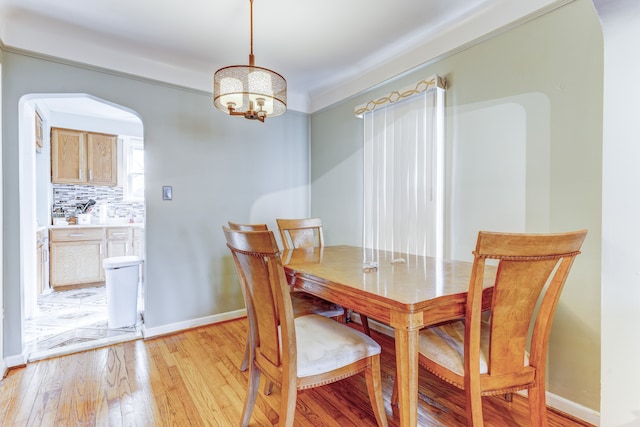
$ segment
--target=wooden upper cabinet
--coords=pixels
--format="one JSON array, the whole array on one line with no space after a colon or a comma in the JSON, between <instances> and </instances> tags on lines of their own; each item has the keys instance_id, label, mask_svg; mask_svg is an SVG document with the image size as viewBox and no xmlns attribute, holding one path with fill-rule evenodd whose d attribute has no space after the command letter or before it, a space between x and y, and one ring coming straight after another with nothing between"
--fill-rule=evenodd
<instances>
[{"instance_id":1,"label":"wooden upper cabinet","mask_svg":"<svg viewBox=\"0 0 640 427\"><path fill-rule=\"evenodd\" d=\"M117 137L114 135L87 133L87 150L88 184L98 185L115 186L117 182Z\"/></svg>"},{"instance_id":2,"label":"wooden upper cabinet","mask_svg":"<svg viewBox=\"0 0 640 427\"><path fill-rule=\"evenodd\" d=\"M117 135L100 134L75 130L56 128L51 129L51 183L68 184L81 184L115 186L117 182Z\"/></svg>"},{"instance_id":3,"label":"wooden upper cabinet","mask_svg":"<svg viewBox=\"0 0 640 427\"><path fill-rule=\"evenodd\" d=\"M51 132L51 170L53 183L82 184L86 184L86 150L85 133L80 131L64 129L53 128Z\"/></svg>"}]
</instances>

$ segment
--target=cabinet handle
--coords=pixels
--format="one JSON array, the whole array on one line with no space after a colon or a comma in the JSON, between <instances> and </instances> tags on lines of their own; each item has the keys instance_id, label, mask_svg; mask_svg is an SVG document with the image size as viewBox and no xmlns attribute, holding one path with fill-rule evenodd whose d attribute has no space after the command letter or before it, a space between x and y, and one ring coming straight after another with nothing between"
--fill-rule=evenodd
<instances>
[{"instance_id":1,"label":"cabinet handle","mask_svg":"<svg viewBox=\"0 0 640 427\"><path fill-rule=\"evenodd\" d=\"M89 180L92 181L93 179L92 169L89 169Z\"/></svg>"},{"instance_id":2,"label":"cabinet handle","mask_svg":"<svg viewBox=\"0 0 640 427\"><path fill-rule=\"evenodd\" d=\"M68 237L80 237L84 236L84 233L72 233L68 234Z\"/></svg>"},{"instance_id":3,"label":"cabinet handle","mask_svg":"<svg viewBox=\"0 0 640 427\"><path fill-rule=\"evenodd\" d=\"M111 234L113 235L111 236L124 236L128 234L125 232L115 232Z\"/></svg>"}]
</instances>

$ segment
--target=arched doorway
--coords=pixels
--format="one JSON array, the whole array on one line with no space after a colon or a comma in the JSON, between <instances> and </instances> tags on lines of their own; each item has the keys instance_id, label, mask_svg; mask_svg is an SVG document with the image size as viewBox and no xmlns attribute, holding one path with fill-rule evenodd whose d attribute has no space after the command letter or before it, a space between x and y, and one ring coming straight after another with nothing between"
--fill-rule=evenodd
<instances>
[{"instance_id":1,"label":"arched doorway","mask_svg":"<svg viewBox=\"0 0 640 427\"><path fill-rule=\"evenodd\" d=\"M19 104L20 176L20 230L21 242L22 335L23 353L27 361L86 349L139 336L139 328L129 331L107 331L106 317L106 298L98 283L84 284L54 287L48 279L53 270L49 254L49 235L52 229L63 226L60 222L54 225L53 212L61 210L69 217L77 202L95 200L96 204L88 226L107 233L112 225L126 230L130 221L136 220L144 231L144 200L125 200L125 190L127 179L127 156L137 144L141 154L144 133L142 121L136 113L127 108L87 94L31 94L22 97ZM77 130L93 135L112 135L117 142L117 179L115 185L101 186L84 183L61 184L51 179L51 128ZM101 260L106 254L106 242L98 247ZM98 217L97 206L105 213ZM82 265L82 258L78 258L77 265ZM39 298L48 298L44 304Z\"/></svg>"}]
</instances>

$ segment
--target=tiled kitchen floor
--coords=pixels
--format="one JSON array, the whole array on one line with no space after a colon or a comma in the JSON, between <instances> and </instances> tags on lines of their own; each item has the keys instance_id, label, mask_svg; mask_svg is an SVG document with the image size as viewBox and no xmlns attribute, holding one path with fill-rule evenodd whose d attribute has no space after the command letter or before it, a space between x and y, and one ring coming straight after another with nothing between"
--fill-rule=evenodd
<instances>
[{"instance_id":1,"label":"tiled kitchen floor","mask_svg":"<svg viewBox=\"0 0 640 427\"><path fill-rule=\"evenodd\" d=\"M33 318L25 321L25 346L29 361L37 360L85 350L111 344L140 338L142 322L139 309L136 325L131 327L115 329L108 329L106 288L105 286L54 292L38 297L39 314Z\"/></svg>"}]
</instances>

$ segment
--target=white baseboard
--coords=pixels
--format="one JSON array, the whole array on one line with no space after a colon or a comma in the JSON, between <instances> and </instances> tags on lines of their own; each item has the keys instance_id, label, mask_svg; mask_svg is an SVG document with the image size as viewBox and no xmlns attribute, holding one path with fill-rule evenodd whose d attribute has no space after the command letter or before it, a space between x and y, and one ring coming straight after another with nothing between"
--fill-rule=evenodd
<instances>
[{"instance_id":1,"label":"white baseboard","mask_svg":"<svg viewBox=\"0 0 640 427\"><path fill-rule=\"evenodd\" d=\"M174 333L197 327L218 323L243 317L246 317L246 309L242 309L235 311L189 320L151 328L147 328L145 323L142 327L142 334L145 339L151 338Z\"/></svg>"},{"instance_id":2,"label":"white baseboard","mask_svg":"<svg viewBox=\"0 0 640 427\"><path fill-rule=\"evenodd\" d=\"M546 398L547 406L556 410L577 418L596 426L600 426L600 413L589 408L583 406L547 391L546 394ZM376 320L369 319L370 328L390 337L394 337L394 330L390 326L374 321ZM350 318L361 325L360 316L356 313L352 313ZM526 397L527 395L526 390L518 393Z\"/></svg>"},{"instance_id":3,"label":"white baseboard","mask_svg":"<svg viewBox=\"0 0 640 427\"><path fill-rule=\"evenodd\" d=\"M7 368L11 368L19 366L25 366L27 362L27 356L24 354L17 354L19 355L10 356L6 358L4 362L5 362Z\"/></svg>"},{"instance_id":4,"label":"white baseboard","mask_svg":"<svg viewBox=\"0 0 640 427\"><path fill-rule=\"evenodd\" d=\"M546 398L547 406L580 419L596 426L600 426L600 413L589 408L583 406L547 391L546 394Z\"/></svg>"}]
</instances>

